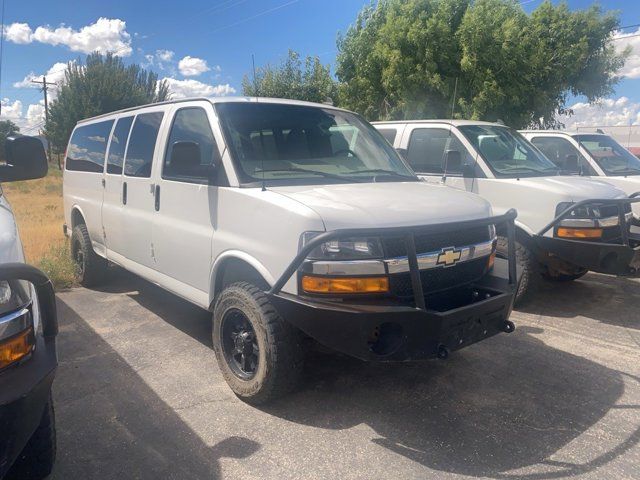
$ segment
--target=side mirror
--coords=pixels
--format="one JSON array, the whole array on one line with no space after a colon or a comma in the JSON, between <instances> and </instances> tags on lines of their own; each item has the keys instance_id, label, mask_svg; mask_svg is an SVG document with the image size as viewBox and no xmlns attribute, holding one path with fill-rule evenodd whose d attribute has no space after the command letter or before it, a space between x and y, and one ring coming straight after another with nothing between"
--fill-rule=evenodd
<instances>
[{"instance_id":1,"label":"side mirror","mask_svg":"<svg viewBox=\"0 0 640 480\"><path fill-rule=\"evenodd\" d=\"M578 172L582 174L579 163L579 159L577 154L567 154L565 158L564 166L564 170L568 172Z\"/></svg>"},{"instance_id":2,"label":"side mirror","mask_svg":"<svg viewBox=\"0 0 640 480\"><path fill-rule=\"evenodd\" d=\"M462 167L463 169L462 160L462 155L460 151L454 150L447 150L445 154L443 169L446 173L453 173L457 174L462 173Z\"/></svg>"},{"instance_id":3,"label":"side mirror","mask_svg":"<svg viewBox=\"0 0 640 480\"><path fill-rule=\"evenodd\" d=\"M408 160L408 150L404 148L395 148L396 152L406 161Z\"/></svg>"},{"instance_id":4,"label":"side mirror","mask_svg":"<svg viewBox=\"0 0 640 480\"><path fill-rule=\"evenodd\" d=\"M27 136L13 136L6 139L5 147L6 165L0 165L0 182L8 182L41 178L47 175L48 169L47 159L43 145L39 138Z\"/></svg>"}]
</instances>

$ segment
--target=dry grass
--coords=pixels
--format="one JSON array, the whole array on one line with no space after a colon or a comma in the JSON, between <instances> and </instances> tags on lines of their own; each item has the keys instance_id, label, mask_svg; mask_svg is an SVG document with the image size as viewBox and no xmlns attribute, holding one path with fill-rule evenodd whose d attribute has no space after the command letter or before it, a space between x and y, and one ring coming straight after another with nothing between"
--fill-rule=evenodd
<instances>
[{"instance_id":1,"label":"dry grass","mask_svg":"<svg viewBox=\"0 0 640 480\"><path fill-rule=\"evenodd\" d=\"M3 190L12 206L17 222L26 257L28 263L36 265L48 274L58 289L71 287L74 282L74 270L68 251L68 243L62 232L62 226L64 222L62 195L62 172L52 165L49 171L49 175L43 179L3 184Z\"/></svg>"}]
</instances>

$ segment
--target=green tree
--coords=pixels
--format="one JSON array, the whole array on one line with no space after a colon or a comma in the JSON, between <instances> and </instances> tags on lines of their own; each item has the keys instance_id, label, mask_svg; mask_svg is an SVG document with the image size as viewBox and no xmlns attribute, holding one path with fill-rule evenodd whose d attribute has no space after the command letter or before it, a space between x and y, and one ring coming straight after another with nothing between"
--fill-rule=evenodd
<instances>
[{"instance_id":1,"label":"green tree","mask_svg":"<svg viewBox=\"0 0 640 480\"><path fill-rule=\"evenodd\" d=\"M15 123L10 120L0 120L0 162L5 162L5 150L4 148L7 137L14 135L19 133L20 129Z\"/></svg>"},{"instance_id":2,"label":"green tree","mask_svg":"<svg viewBox=\"0 0 640 480\"><path fill-rule=\"evenodd\" d=\"M329 99L336 101L337 92L336 83L331 75L330 68L322 65L318 57L307 56L304 61L304 65L297 52L289 50L287 58L278 66L266 65L257 69L255 78L245 75L243 82L243 94L249 96L258 96L278 98L285 98L315 102L323 102Z\"/></svg>"},{"instance_id":3,"label":"green tree","mask_svg":"<svg viewBox=\"0 0 640 480\"><path fill-rule=\"evenodd\" d=\"M169 96L168 85L164 82L159 82L157 74L146 70L136 64L125 66L121 58L110 54L102 55L98 53L92 53L86 57L85 63L71 61L67 66L64 79L59 86L57 97L49 104L49 118L45 128L46 136L58 150L64 149L75 125L79 120L125 108L167 100Z\"/></svg>"},{"instance_id":4,"label":"green tree","mask_svg":"<svg viewBox=\"0 0 640 480\"><path fill-rule=\"evenodd\" d=\"M617 54L611 42L611 33L619 25L617 16L596 6L582 11L570 11L564 2L555 6L547 0L528 16L518 2L509 0L381 0L377 4L365 7L345 35L339 37L336 75L340 81L340 101L342 105L360 112L370 119L448 118L464 118L490 120L500 119L517 128L528 126L557 127L556 114L565 111L568 95L583 95L592 102L610 93L617 80L616 73L623 64L627 53Z\"/></svg>"}]
</instances>

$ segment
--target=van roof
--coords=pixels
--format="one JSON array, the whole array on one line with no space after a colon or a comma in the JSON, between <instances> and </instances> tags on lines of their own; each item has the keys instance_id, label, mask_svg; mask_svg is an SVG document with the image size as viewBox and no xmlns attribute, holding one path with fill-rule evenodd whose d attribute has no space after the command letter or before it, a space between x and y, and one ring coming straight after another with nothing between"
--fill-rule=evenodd
<instances>
[{"instance_id":1,"label":"van roof","mask_svg":"<svg viewBox=\"0 0 640 480\"><path fill-rule=\"evenodd\" d=\"M79 124L114 115L139 110L144 108L196 101L207 101L213 104L220 103L239 102L269 103L319 107L335 109L335 110L348 111L329 104L308 102L304 101L277 98L261 97L230 96L228 97L191 97L187 98L147 104L119 110L88 118L78 121L77 124Z\"/></svg>"},{"instance_id":2,"label":"van roof","mask_svg":"<svg viewBox=\"0 0 640 480\"><path fill-rule=\"evenodd\" d=\"M400 121L402 120L394 121L382 121L370 122L374 125L387 125L391 126L395 125L414 124L427 124L442 123L457 127L459 126L472 125L486 125L505 126L505 125L493 122L478 121L472 120L443 119L442 119L430 119L426 120L410 120Z\"/></svg>"},{"instance_id":3,"label":"van roof","mask_svg":"<svg viewBox=\"0 0 640 480\"><path fill-rule=\"evenodd\" d=\"M528 133L533 134L531 133L548 134L561 134L570 136L583 135L596 135L609 136L605 133L584 131L580 132L581 131L571 131L549 130L539 130L531 129L529 130L519 130L520 133Z\"/></svg>"}]
</instances>

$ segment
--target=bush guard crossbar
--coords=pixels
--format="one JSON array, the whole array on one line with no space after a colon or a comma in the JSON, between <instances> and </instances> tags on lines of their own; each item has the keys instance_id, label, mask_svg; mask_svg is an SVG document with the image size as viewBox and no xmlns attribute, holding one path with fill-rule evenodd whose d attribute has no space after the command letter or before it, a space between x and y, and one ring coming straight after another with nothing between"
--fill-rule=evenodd
<instances>
[{"instance_id":1,"label":"bush guard crossbar","mask_svg":"<svg viewBox=\"0 0 640 480\"><path fill-rule=\"evenodd\" d=\"M618 227L620 230L620 236L622 240L621 245L630 246L629 237L629 228L631 223L626 221L625 213L622 206L627 204L640 203L640 192L636 192L627 198L615 199L590 199L577 202L573 204L557 216L537 233L542 237L551 229L556 227L560 222L568 217L573 211L586 205L596 205L601 206L614 205L618 207Z\"/></svg>"},{"instance_id":2,"label":"bush guard crossbar","mask_svg":"<svg viewBox=\"0 0 640 480\"><path fill-rule=\"evenodd\" d=\"M299 252L268 292L272 295L277 295L288 281L299 269L311 251L322 244L329 241L353 237L404 237L407 249L410 277L416 309L426 310L426 303L419 271L415 241L415 235L444 233L469 228L493 225L506 227L508 242L509 287L515 291L517 284L517 279L515 253L515 219L518 213L512 208L502 215L479 219L420 226L340 229L324 232L313 238L301 248Z\"/></svg>"}]
</instances>

